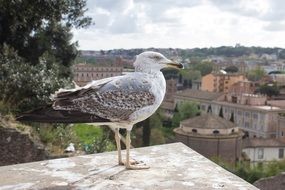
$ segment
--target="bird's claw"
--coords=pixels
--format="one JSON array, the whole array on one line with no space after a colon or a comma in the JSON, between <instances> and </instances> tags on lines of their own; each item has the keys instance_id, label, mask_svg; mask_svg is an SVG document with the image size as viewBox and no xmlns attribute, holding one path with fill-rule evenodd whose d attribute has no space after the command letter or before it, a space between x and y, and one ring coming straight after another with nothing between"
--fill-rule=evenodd
<instances>
[{"instance_id":1,"label":"bird's claw","mask_svg":"<svg viewBox=\"0 0 285 190\"><path fill-rule=\"evenodd\" d=\"M132 159L128 162L130 162L129 164L125 162L127 161L123 160L125 161L121 161L120 160L119 165L125 165L126 167L126 169L134 170L147 169L151 168L144 163L142 162L144 161L137 161L133 159Z\"/></svg>"},{"instance_id":2,"label":"bird's claw","mask_svg":"<svg viewBox=\"0 0 285 190\"><path fill-rule=\"evenodd\" d=\"M141 165L143 164L137 164L135 165L126 165L126 169L133 170L134 170L149 169L150 167L145 164Z\"/></svg>"},{"instance_id":3,"label":"bird's claw","mask_svg":"<svg viewBox=\"0 0 285 190\"><path fill-rule=\"evenodd\" d=\"M130 165L134 165L144 163L141 161L137 161L133 159L130 160ZM119 165L127 165L125 160L121 161L119 161Z\"/></svg>"}]
</instances>

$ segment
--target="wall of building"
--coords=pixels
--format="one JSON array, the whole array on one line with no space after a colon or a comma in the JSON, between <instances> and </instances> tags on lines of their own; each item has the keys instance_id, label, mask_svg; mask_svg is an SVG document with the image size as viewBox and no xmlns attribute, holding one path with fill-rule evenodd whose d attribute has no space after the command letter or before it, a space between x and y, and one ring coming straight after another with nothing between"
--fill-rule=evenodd
<instances>
[{"instance_id":1,"label":"wall of building","mask_svg":"<svg viewBox=\"0 0 285 190\"><path fill-rule=\"evenodd\" d=\"M73 67L74 76L74 80L77 84L81 86L84 85L93 80L97 80L110 77L118 76L122 75L123 69L123 67L113 66L114 65L106 66L100 66L85 64L78 64Z\"/></svg>"},{"instance_id":2,"label":"wall of building","mask_svg":"<svg viewBox=\"0 0 285 190\"><path fill-rule=\"evenodd\" d=\"M240 128L247 131L249 137L257 137L272 138L277 137L278 116L278 112L268 112L255 109L250 109L246 107L242 108L241 106L236 106L236 104L228 104L222 105L217 102L200 102L201 113L206 113L210 110L214 115L220 116L222 108L222 114L224 119L231 120L233 116L234 123Z\"/></svg>"},{"instance_id":3,"label":"wall of building","mask_svg":"<svg viewBox=\"0 0 285 190\"><path fill-rule=\"evenodd\" d=\"M240 74L215 74L211 73L207 75L203 77L202 76L202 81L201 90L205 91L214 92L223 92L227 93L232 85L238 82L247 80L244 75Z\"/></svg>"},{"instance_id":4,"label":"wall of building","mask_svg":"<svg viewBox=\"0 0 285 190\"><path fill-rule=\"evenodd\" d=\"M176 141L181 142L198 152L204 156L208 158L219 157L228 162L233 163L240 158L241 154L241 137L223 138L215 137L217 138L197 137L184 135L176 133L175 135L176 137Z\"/></svg>"},{"instance_id":5,"label":"wall of building","mask_svg":"<svg viewBox=\"0 0 285 190\"><path fill-rule=\"evenodd\" d=\"M174 102L174 96L177 91L177 79L168 79L170 80L166 80L166 91L164 101L173 102Z\"/></svg>"},{"instance_id":6,"label":"wall of building","mask_svg":"<svg viewBox=\"0 0 285 190\"><path fill-rule=\"evenodd\" d=\"M207 75L203 77L202 76L201 85L201 90L206 91L214 92L215 88L214 90L214 80L215 78L213 74L209 74Z\"/></svg>"},{"instance_id":7,"label":"wall of building","mask_svg":"<svg viewBox=\"0 0 285 190\"><path fill-rule=\"evenodd\" d=\"M278 132L278 138L284 141L285 143L285 117L281 116L279 116L278 119L278 127L279 125Z\"/></svg>"},{"instance_id":8,"label":"wall of building","mask_svg":"<svg viewBox=\"0 0 285 190\"><path fill-rule=\"evenodd\" d=\"M279 149L283 149L284 154L282 155L285 155L285 147L257 147L253 148L254 147L250 148L246 148L241 151L245 152L250 159L252 163L259 162L269 161L285 159L283 158L285 157L279 158Z\"/></svg>"}]
</instances>

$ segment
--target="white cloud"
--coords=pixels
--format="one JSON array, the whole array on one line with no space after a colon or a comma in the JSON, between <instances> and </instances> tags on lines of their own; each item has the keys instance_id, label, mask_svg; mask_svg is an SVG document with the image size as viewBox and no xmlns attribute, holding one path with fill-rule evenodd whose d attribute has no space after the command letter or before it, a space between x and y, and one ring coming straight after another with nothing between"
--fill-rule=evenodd
<instances>
[{"instance_id":1,"label":"white cloud","mask_svg":"<svg viewBox=\"0 0 285 190\"><path fill-rule=\"evenodd\" d=\"M96 25L86 29L74 30L74 40L78 40L81 49L100 49L162 47L185 48L219 46L224 45L234 45L238 43L249 46L276 46L285 47L285 42L282 41L285 31L285 2L281 0L254 0L250 1L244 0L205 0L201 1L195 0L190 1L186 0L169 0L159 1L137 0L99 0L93 1L89 0L88 5L89 10L88 13L93 18Z\"/></svg>"}]
</instances>

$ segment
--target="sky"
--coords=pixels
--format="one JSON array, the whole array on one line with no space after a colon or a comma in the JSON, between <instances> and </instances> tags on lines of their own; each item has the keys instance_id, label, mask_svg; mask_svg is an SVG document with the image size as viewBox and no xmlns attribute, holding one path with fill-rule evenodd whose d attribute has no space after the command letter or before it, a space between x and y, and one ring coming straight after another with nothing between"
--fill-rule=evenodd
<instances>
[{"instance_id":1,"label":"sky","mask_svg":"<svg viewBox=\"0 0 285 190\"><path fill-rule=\"evenodd\" d=\"M87 10L86 15L92 17L94 24L84 29L73 29L73 40L78 42L80 50L97 50L143 48L155 47L156 48L184 48L230 46L234 46L238 43L244 46L281 47L285 48L285 0L87 0Z\"/></svg>"}]
</instances>

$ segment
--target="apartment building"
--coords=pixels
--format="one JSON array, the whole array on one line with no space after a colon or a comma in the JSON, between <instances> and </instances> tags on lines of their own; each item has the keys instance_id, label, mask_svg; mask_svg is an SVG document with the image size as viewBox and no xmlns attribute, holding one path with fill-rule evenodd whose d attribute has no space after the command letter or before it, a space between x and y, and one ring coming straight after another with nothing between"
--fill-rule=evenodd
<instances>
[{"instance_id":1,"label":"apartment building","mask_svg":"<svg viewBox=\"0 0 285 190\"><path fill-rule=\"evenodd\" d=\"M207 92L203 91L191 90L187 90L185 91L179 92L174 96L175 100L175 104L188 100L193 101L199 102L202 114L209 113L220 116L227 120L233 121L238 127L244 130L246 135L250 137L276 138L283 139L285 135L283 129L284 127L280 126L284 122L281 122L279 114L285 113L285 109L278 107L274 106L266 105L266 98L261 96L255 95L245 95L238 97L238 101L234 102L229 99L226 99L226 95L222 93Z\"/></svg>"},{"instance_id":2,"label":"apartment building","mask_svg":"<svg viewBox=\"0 0 285 190\"><path fill-rule=\"evenodd\" d=\"M116 64L108 65L104 65L88 64L80 63L82 64L77 64L73 66L74 80L79 86L82 86L93 80L103 79L104 78L118 76L122 75L123 71L123 67L121 66L117 66Z\"/></svg>"},{"instance_id":3,"label":"apartment building","mask_svg":"<svg viewBox=\"0 0 285 190\"><path fill-rule=\"evenodd\" d=\"M228 92L230 87L234 84L241 81L248 81L245 76L246 75L238 73L230 74L223 73L219 72L221 73L211 73L202 77L201 89L202 91L215 92L222 92L226 93Z\"/></svg>"}]
</instances>

